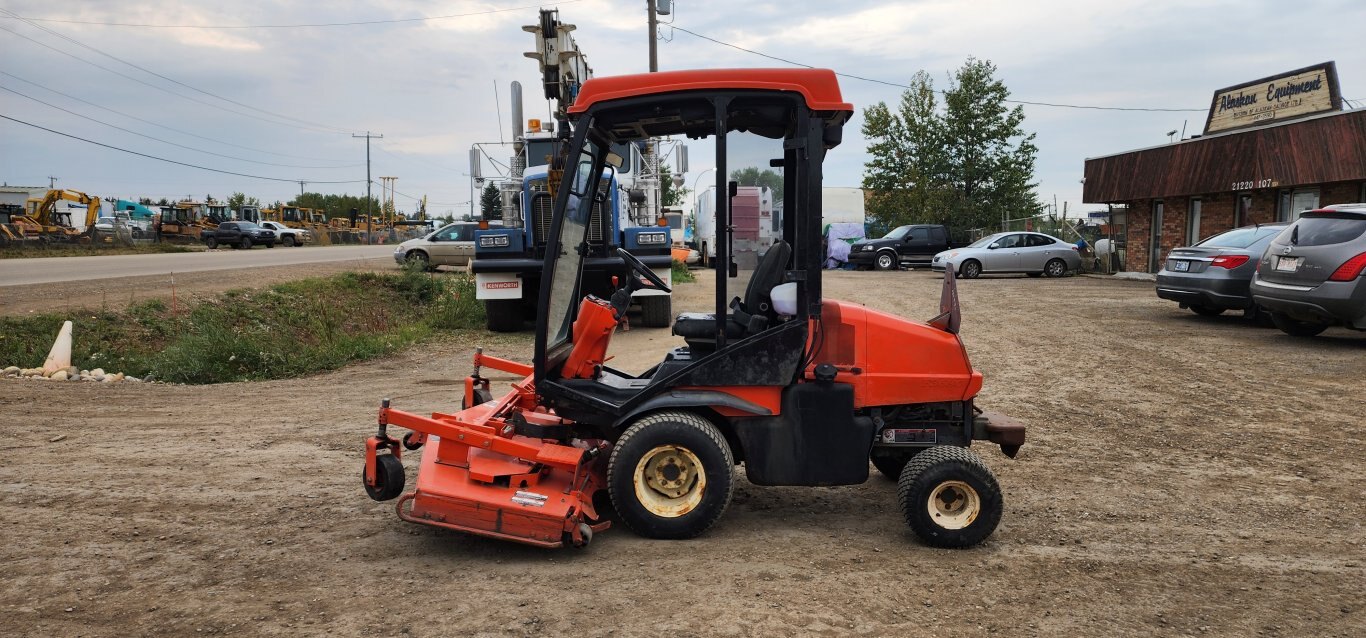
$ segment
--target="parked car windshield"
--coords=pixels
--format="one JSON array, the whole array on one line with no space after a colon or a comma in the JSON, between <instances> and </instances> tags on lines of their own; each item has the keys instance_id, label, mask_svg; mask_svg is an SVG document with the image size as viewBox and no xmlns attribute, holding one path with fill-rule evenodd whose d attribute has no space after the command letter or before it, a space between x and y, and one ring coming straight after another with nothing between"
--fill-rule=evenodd
<instances>
[{"instance_id":1,"label":"parked car windshield","mask_svg":"<svg viewBox=\"0 0 1366 638\"><path fill-rule=\"evenodd\" d=\"M1238 248L1236 249L1248 248L1259 241L1271 236L1282 230L1282 226L1244 227L1218 234L1199 242L1196 246L1209 247Z\"/></svg>"},{"instance_id":2,"label":"parked car windshield","mask_svg":"<svg viewBox=\"0 0 1366 638\"><path fill-rule=\"evenodd\" d=\"M891 239L898 240L903 238L909 231L911 227L908 225L895 228L882 237L885 239Z\"/></svg>"},{"instance_id":3,"label":"parked car windshield","mask_svg":"<svg viewBox=\"0 0 1366 638\"><path fill-rule=\"evenodd\" d=\"M1313 246L1337 244L1354 240L1366 233L1366 217L1352 214L1336 213L1307 213L1296 223L1282 232L1277 238L1279 244L1293 244L1301 246Z\"/></svg>"},{"instance_id":4,"label":"parked car windshield","mask_svg":"<svg viewBox=\"0 0 1366 638\"><path fill-rule=\"evenodd\" d=\"M1000 237L1000 235L990 235L970 244L967 248L984 248Z\"/></svg>"}]
</instances>

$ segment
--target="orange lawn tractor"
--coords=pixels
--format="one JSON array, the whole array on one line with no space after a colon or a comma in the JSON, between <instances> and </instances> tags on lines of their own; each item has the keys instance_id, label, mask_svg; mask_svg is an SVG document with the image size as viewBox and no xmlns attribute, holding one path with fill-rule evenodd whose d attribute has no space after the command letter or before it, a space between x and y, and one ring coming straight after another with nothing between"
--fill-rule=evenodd
<instances>
[{"instance_id":1,"label":"orange lawn tractor","mask_svg":"<svg viewBox=\"0 0 1366 638\"><path fill-rule=\"evenodd\" d=\"M953 272L946 272L939 316L924 324L822 296L822 165L826 152L840 143L852 106L844 102L832 71L751 69L666 72L592 79L583 84L560 129L564 150L551 169L561 170L542 281L533 364L516 363L476 352L474 373L465 379L462 410L425 416L398 410L383 400L377 434L366 441L364 488L374 500L398 499L397 514L406 521L546 547L583 546L609 525L608 514L645 537L675 539L698 536L718 521L731 500L737 463L754 485L848 486L869 480L869 462L898 483L900 507L910 528L929 546L968 547L989 537L1002 515L1002 493L992 472L967 446L987 440L1013 458L1026 438L1023 425L1002 416L983 413L974 404L983 376L972 368L958 332L960 317ZM634 290L669 288L651 269L620 247L607 246L634 274L624 281L588 282L585 265L609 237L588 232L597 176L620 166L623 158L612 150L644 139L679 135L714 139L716 176L772 146L768 164L783 171L781 236L754 256L742 297L728 298L729 279L740 278L730 203L735 185L715 189L717 278L714 311L678 315L672 330L685 341L648 370L636 376L607 366L609 341L625 317ZM403 451L423 449L414 490L405 494ZM494 397L485 367L522 377L503 395ZM580 292L604 287L616 290L606 299ZM392 426L411 431L396 439Z\"/></svg>"}]
</instances>

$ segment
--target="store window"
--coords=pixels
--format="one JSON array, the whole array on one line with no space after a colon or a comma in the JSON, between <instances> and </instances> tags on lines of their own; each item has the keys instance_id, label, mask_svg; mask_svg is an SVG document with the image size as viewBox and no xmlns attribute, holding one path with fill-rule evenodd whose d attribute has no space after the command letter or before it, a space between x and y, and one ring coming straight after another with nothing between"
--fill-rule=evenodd
<instances>
[{"instance_id":1,"label":"store window","mask_svg":"<svg viewBox=\"0 0 1366 638\"><path fill-rule=\"evenodd\" d=\"M1199 199L1191 199L1189 206L1187 224L1187 245L1195 245L1200 239L1201 213L1202 201Z\"/></svg>"},{"instance_id":2,"label":"store window","mask_svg":"<svg viewBox=\"0 0 1366 638\"><path fill-rule=\"evenodd\" d=\"M1237 228L1247 224L1252 203L1252 198L1251 194L1245 193L1238 196L1234 219L1233 227Z\"/></svg>"},{"instance_id":3,"label":"store window","mask_svg":"<svg viewBox=\"0 0 1366 638\"><path fill-rule=\"evenodd\" d=\"M1319 193L1318 189L1295 190L1291 197L1290 214L1286 221L1291 221L1298 218L1304 211L1315 209L1319 207Z\"/></svg>"}]
</instances>

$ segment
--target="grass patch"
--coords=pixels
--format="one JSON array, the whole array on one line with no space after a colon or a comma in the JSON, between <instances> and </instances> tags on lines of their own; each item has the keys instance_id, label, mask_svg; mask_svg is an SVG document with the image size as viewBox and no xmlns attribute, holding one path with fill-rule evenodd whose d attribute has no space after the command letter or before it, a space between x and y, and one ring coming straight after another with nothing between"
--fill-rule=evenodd
<instances>
[{"instance_id":1,"label":"grass patch","mask_svg":"<svg viewBox=\"0 0 1366 638\"><path fill-rule=\"evenodd\" d=\"M481 328L484 320L483 305L476 300L472 277L465 275L435 275L408 268L398 274L349 272L330 277L301 280L257 290L230 290L173 315L167 303L154 299L117 311L74 311L69 315L50 314L22 317L0 317L0 365L40 366L64 319L74 321L73 364L82 369L98 368L138 376L154 375L158 380L197 384L287 378L338 368L348 363L390 354L441 332Z\"/></svg>"},{"instance_id":2,"label":"grass patch","mask_svg":"<svg viewBox=\"0 0 1366 638\"><path fill-rule=\"evenodd\" d=\"M684 263L678 259L674 259L671 264L672 272L672 283L691 283L695 281L695 277Z\"/></svg>"},{"instance_id":3,"label":"grass patch","mask_svg":"<svg viewBox=\"0 0 1366 638\"><path fill-rule=\"evenodd\" d=\"M184 245L169 244L163 243L136 244L132 246L104 245L57 244L15 245L0 248L0 259L92 256L197 252L197 248Z\"/></svg>"}]
</instances>

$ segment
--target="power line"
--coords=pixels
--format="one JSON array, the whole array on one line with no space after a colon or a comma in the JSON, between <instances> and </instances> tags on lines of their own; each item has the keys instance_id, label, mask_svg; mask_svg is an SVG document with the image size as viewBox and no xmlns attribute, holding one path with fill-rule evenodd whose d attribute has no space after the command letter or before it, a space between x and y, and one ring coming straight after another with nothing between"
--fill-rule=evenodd
<instances>
[{"instance_id":1,"label":"power line","mask_svg":"<svg viewBox=\"0 0 1366 638\"><path fill-rule=\"evenodd\" d=\"M306 166L272 163L229 155L221 154L184 145L141 133L96 119L47 102L1 85L0 89L28 99L38 103L87 120L134 135L192 151L234 160L279 167L315 169L328 169L343 168L336 166Z\"/></svg>"},{"instance_id":2,"label":"power line","mask_svg":"<svg viewBox=\"0 0 1366 638\"><path fill-rule=\"evenodd\" d=\"M28 21L118 27L202 29L211 30L311 28L328 27L337 27L408 23L452 19L540 8L541 4L524 6L458 14L409 18L329 23L236 25L207 25L124 23L43 18L24 18L14 14L14 18ZM560 0L557 5L572 4L583 0Z\"/></svg>"},{"instance_id":3,"label":"power line","mask_svg":"<svg viewBox=\"0 0 1366 638\"><path fill-rule=\"evenodd\" d=\"M254 114L235 110L222 105L172 91L166 88L143 80L110 68L47 44L35 39L7 28L0 26L0 31L4 31L53 51L72 58L118 76L179 98L234 114L252 118L279 126L286 126L292 128L303 128L295 125L261 117Z\"/></svg>"},{"instance_id":4,"label":"power line","mask_svg":"<svg viewBox=\"0 0 1366 638\"><path fill-rule=\"evenodd\" d=\"M1083 105L1004 99L1003 102L1015 104L1050 107L1095 110L1126 111L1157 112L1206 112L1207 109L1145 108L1137 107L1114 107ZM674 29L711 42L762 57L805 68L818 68L814 66L760 52L714 38L674 25ZM908 89L912 87L907 85L835 71L835 75L888 86ZM946 94L946 91L938 90L937 93Z\"/></svg>"},{"instance_id":5,"label":"power line","mask_svg":"<svg viewBox=\"0 0 1366 638\"><path fill-rule=\"evenodd\" d=\"M280 157L317 161L331 161L326 158L320 158L285 154L241 145L200 135L187 131L167 126L113 109L51 88L2 70L0 74L41 89L93 107L153 126L177 133L223 145ZM352 168L362 166L359 164L345 164L325 168Z\"/></svg>"},{"instance_id":6,"label":"power line","mask_svg":"<svg viewBox=\"0 0 1366 638\"><path fill-rule=\"evenodd\" d=\"M0 13L4 13L24 21L34 27L49 34L103 56L190 90L245 108L278 118L321 129L330 129L336 133L345 133L349 130L325 124L316 123L269 111L200 89L112 55L88 45L80 41L43 26L24 19L5 9L0 8Z\"/></svg>"},{"instance_id":7,"label":"power line","mask_svg":"<svg viewBox=\"0 0 1366 638\"><path fill-rule=\"evenodd\" d=\"M45 127L5 115L0 113L0 118L59 135L98 146L142 157L196 169L225 174L256 179L294 183L301 181L297 179L268 177L235 172L196 165L142 153L107 144L102 143ZM320 184L339 184L364 183L364 180L325 181L315 180L306 180L307 183Z\"/></svg>"}]
</instances>

